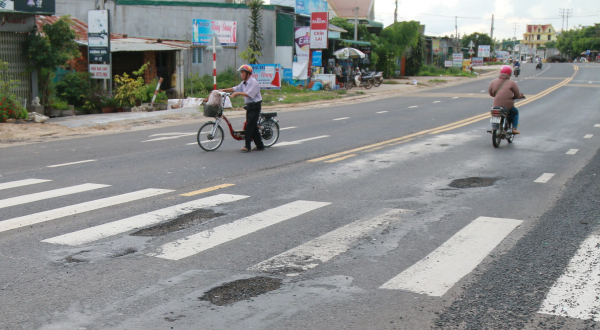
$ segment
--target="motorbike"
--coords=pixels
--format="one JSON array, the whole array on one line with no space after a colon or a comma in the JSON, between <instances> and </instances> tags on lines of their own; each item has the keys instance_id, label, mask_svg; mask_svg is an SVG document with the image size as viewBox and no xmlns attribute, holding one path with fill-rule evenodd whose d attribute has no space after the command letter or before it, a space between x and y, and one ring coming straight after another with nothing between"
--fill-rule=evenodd
<instances>
[{"instance_id":1,"label":"motorbike","mask_svg":"<svg viewBox=\"0 0 600 330\"><path fill-rule=\"evenodd\" d=\"M514 76L517 77L520 75L520 67L518 66L514 68Z\"/></svg>"},{"instance_id":2,"label":"motorbike","mask_svg":"<svg viewBox=\"0 0 600 330\"><path fill-rule=\"evenodd\" d=\"M492 129L487 131L487 132L492 134L492 138L493 146L497 149L500 145L502 140L505 139L508 143L512 143L515 136L512 132L512 121L509 122L508 117L510 113L509 109L502 107L492 107L491 112L490 110L491 116L490 122L492 123Z\"/></svg>"},{"instance_id":3,"label":"motorbike","mask_svg":"<svg viewBox=\"0 0 600 330\"><path fill-rule=\"evenodd\" d=\"M359 87L363 87L366 89L370 89L374 84L374 80L373 76L364 75L366 76L364 76L359 73L360 74L349 75L348 78L346 85L346 89L348 90L352 88L354 86Z\"/></svg>"},{"instance_id":4,"label":"motorbike","mask_svg":"<svg viewBox=\"0 0 600 330\"><path fill-rule=\"evenodd\" d=\"M540 62L539 61L536 65L536 70L539 69L541 70L542 68L542 63Z\"/></svg>"}]
</instances>

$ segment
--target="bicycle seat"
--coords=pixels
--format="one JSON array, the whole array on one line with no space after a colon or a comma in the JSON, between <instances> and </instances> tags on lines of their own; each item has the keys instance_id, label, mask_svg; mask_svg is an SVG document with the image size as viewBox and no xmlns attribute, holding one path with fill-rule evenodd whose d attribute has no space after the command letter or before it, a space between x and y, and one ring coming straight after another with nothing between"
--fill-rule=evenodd
<instances>
[{"instance_id":1,"label":"bicycle seat","mask_svg":"<svg viewBox=\"0 0 600 330\"><path fill-rule=\"evenodd\" d=\"M265 118L270 118L275 117L277 116L277 112L261 112L261 116L263 116Z\"/></svg>"}]
</instances>

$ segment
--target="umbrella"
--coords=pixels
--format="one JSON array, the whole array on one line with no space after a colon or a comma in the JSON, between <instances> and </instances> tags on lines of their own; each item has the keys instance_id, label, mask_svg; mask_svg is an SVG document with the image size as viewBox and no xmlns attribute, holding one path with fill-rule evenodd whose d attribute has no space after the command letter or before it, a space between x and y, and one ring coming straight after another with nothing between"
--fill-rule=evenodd
<instances>
[{"instance_id":1,"label":"umbrella","mask_svg":"<svg viewBox=\"0 0 600 330\"><path fill-rule=\"evenodd\" d=\"M340 59L357 58L364 58L365 54L359 50L354 48L348 47L335 51L333 54L336 58Z\"/></svg>"}]
</instances>

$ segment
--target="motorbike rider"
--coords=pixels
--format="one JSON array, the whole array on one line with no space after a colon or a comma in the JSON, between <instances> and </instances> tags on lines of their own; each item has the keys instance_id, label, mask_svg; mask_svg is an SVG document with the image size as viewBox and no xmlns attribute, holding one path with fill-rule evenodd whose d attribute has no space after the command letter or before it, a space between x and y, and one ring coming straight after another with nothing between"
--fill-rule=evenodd
<instances>
[{"instance_id":1,"label":"motorbike rider","mask_svg":"<svg viewBox=\"0 0 600 330\"><path fill-rule=\"evenodd\" d=\"M509 79L512 73L511 67L505 64L501 69L499 77L491 82L488 91L490 96L494 97L493 107L503 107L510 110L508 118L509 122L512 122L512 134L521 134L517 130L519 115L518 109L514 105L514 100L524 98L523 94L520 92L516 82Z\"/></svg>"},{"instance_id":2,"label":"motorbike rider","mask_svg":"<svg viewBox=\"0 0 600 330\"><path fill-rule=\"evenodd\" d=\"M520 68L521 66L521 64L519 60L517 59L516 59L513 65L514 68L518 68L516 67Z\"/></svg>"},{"instance_id":3,"label":"motorbike rider","mask_svg":"<svg viewBox=\"0 0 600 330\"><path fill-rule=\"evenodd\" d=\"M260 91L260 86L257 80L252 75L253 68L250 65L244 64L238 70L240 74L242 81L239 85L234 87L220 90L221 91L231 93L231 97L240 96L244 97L246 113L245 140L245 147L240 150L243 152L250 152L250 150L263 150L265 149L258 127L258 121L260 117L262 98ZM251 149L251 141L254 140L256 147Z\"/></svg>"}]
</instances>

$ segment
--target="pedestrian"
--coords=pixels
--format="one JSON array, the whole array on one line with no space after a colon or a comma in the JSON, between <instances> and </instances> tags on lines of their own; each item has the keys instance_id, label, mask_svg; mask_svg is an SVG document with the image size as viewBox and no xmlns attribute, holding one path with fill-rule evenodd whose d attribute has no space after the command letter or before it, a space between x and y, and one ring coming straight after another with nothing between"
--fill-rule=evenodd
<instances>
[{"instance_id":1,"label":"pedestrian","mask_svg":"<svg viewBox=\"0 0 600 330\"><path fill-rule=\"evenodd\" d=\"M342 69L338 62L334 68L334 73L336 76L336 84L339 84L341 80L342 70Z\"/></svg>"},{"instance_id":2,"label":"pedestrian","mask_svg":"<svg viewBox=\"0 0 600 330\"><path fill-rule=\"evenodd\" d=\"M245 64L238 69L242 82L237 86L221 90L219 91L231 93L231 97L242 96L244 97L246 113L245 140L245 146L240 150L243 152L249 152L252 150L264 150L265 147L262 140L258 127L258 121L261 113L262 97L260 91L260 86L257 80L252 75L252 66ZM251 143L253 139L256 147L251 149Z\"/></svg>"}]
</instances>

